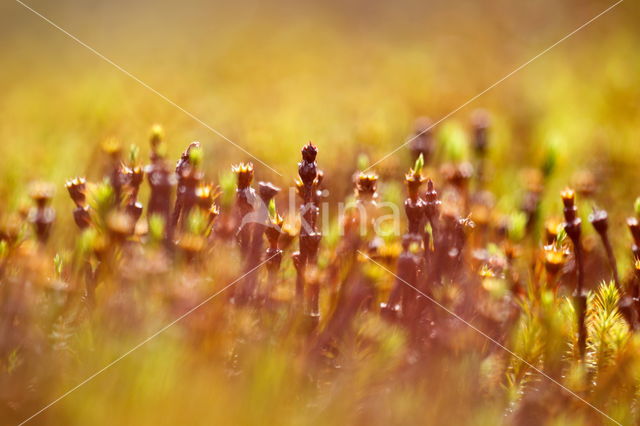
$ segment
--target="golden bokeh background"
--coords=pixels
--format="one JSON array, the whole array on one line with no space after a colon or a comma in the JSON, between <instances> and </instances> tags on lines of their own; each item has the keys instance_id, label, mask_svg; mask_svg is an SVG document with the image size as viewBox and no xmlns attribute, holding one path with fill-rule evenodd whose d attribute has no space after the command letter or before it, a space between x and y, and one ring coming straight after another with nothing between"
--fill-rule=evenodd
<instances>
[{"instance_id":1,"label":"golden bokeh background","mask_svg":"<svg viewBox=\"0 0 640 426\"><path fill-rule=\"evenodd\" d=\"M415 118L424 115L439 120L615 3L611 0L543 0L317 1L165 1L27 0L23 2L281 173L281 177L255 161L257 178L285 186L294 181L300 146L310 140L320 147L319 164L327 173L327 184L338 198L349 192L358 154L365 153L373 163L403 142L412 132ZM165 126L170 157L175 159L191 140L200 140L204 148L206 174L215 181L235 163L252 159L193 119L17 2L10 0L0 6L0 217L24 203L28 182L40 179L53 181L59 189L54 204L58 214L55 238L73 239L72 206L62 188L65 179L82 174L95 181L102 175L101 141L114 136L126 146L137 143L146 159L149 127L156 122ZM560 214L558 191L586 168L598 174L601 185L596 199L610 209L614 239L627 232L622 223L638 193L640 166L640 5L634 0L625 1L445 121L437 131L448 125L466 130L473 108L486 108L493 118L489 161L490 186L504 211L516 205L522 167L538 166L551 145L558 152L558 166L545 192L544 217ZM116 372L97 379L50 412L57 424L82 420L84 424L173 424L180 422L258 423L269 414L268 423L277 424L282 415L292 424L349 422L359 386L387 363L384 352L350 376L333 395L332 407L311 420L293 409L298 387L290 383L288 345L277 351L261 347L250 353L248 374L229 385L222 366L194 371L191 356L180 344L163 344L159 338L135 356L120 363ZM99 333L83 346L102 349L88 363L99 369L138 342L135 338L112 340L103 348ZM401 178L409 164L409 154L403 149L374 168L386 179ZM477 400L464 365L448 382L452 389L464 389ZM479 403L472 424L489 424L503 414ZM401 411L424 403L409 393L387 398ZM458 394L425 390L447 409L459 405ZM72 377L49 391L57 396L78 382ZM388 352L401 344L391 334ZM251 333L252 325L236 321ZM375 322L367 332L378 333ZM448 418L444 411L432 418Z\"/></svg>"}]
</instances>

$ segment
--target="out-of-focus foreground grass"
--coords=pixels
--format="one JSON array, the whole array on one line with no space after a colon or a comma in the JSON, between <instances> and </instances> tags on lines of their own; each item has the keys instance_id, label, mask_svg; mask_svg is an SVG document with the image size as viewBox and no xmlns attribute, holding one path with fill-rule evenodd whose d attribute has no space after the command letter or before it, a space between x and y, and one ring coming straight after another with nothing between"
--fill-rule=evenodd
<instances>
[{"instance_id":1,"label":"out-of-focus foreground grass","mask_svg":"<svg viewBox=\"0 0 640 426\"><path fill-rule=\"evenodd\" d=\"M254 161L260 177L288 186L295 177L300 145L309 139L318 144L330 187L346 193L357 155L365 152L375 161L403 142L412 131L414 117L425 115L439 119L606 8L609 1L512 2L508 0L377 4L363 1L310 4L254 1L226 4L192 0L178 4L114 1L107 4L75 1L48 2L33 0L29 5L283 174L279 176ZM291 354L298 350L295 338L251 336L264 344L242 349L225 341L224 326L231 324L235 333L270 329L251 315L220 319L213 314L188 322L194 328L214 325L216 332L188 345L184 327L167 332L54 406L45 418L56 423L94 424L255 423L344 423L360 421L375 403L393 405L393 422L419 418L423 395L434 397L424 418L488 425L503 414L485 400L475 384L464 379L487 364L472 356L462 359L455 374L442 367L440 383L425 384L429 389L403 391L401 382L389 392L383 385L395 371L393 361L404 336L368 318L361 331L379 337L382 346L359 365L357 348L344 375L318 398L304 381L303 367ZM52 241L70 242L70 203L61 189L64 180L75 175L100 176L99 143L109 136L141 145L146 159L148 126L159 121L166 128L170 159L176 157L188 141L201 140L205 153L204 168L211 177L227 171L231 163L251 158L17 3L8 1L0 7L0 215L24 202L26 184L33 179L53 180L61 190L53 203L60 215ZM607 205L618 224L638 189L640 144L640 58L639 5L627 1L449 119L466 125L471 106L488 108L494 120L490 158L491 188L509 204L522 166L538 165L551 147L558 151L558 167L546 193L554 196L580 169L601 170L601 202L628 201ZM60 362L81 363L83 370L49 391L53 398L120 355L171 318L159 317L155 322L128 333L89 332L75 346L85 349ZM408 163L405 149L375 167L382 174L400 176ZM232 270L220 277L226 259L213 259L212 273L221 284L233 280ZM230 347L241 351L242 367L228 365ZM230 381L228 369L244 370L244 376ZM434 365L430 377L436 377L440 366ZM444 385L456 392L437 392ZM206 312L215 311L215 300Z\"/></svg>"}]
</instances>

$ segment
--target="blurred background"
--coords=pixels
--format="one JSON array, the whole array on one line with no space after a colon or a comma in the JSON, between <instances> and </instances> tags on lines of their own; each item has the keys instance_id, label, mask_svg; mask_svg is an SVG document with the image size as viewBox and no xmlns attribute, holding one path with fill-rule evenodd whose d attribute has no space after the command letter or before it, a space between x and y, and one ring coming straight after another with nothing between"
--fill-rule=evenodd
<instances>
[{"instance_id":1,"label":"blurred background","mask_svg":"<svg viewBox=\"0 0 640 426\"><path fill-rule=\"evenodd\" d=\"M161 1L23 0L34 9L271 166L283 176L256 162L256 180L270 180L285 188L296 178L300 147L310 139L319 146L319 162L333 197L341 199L352 191L351 178L360 154L366 154L371 164L408 139L419 115L438 120L613 4L613 0L540 0L533 2L503 0L355 1ZM560 214L559 190L589 170L599 184L593 199L608 208L615 247L628 260L628 235L623 220L632 210L640 176L640 4L627 0L441 124L435 133L468 135L472 110L484 107L492 116L487 184L497 197L498 211L518 210L523 190L523 169L543 165L552 150L556 166L545 193L543 218ZM28 183L39 179L53 181L59 189L53 204L59 214L53 238L71 243L77 234L71 217L72 204L62 186L66 179L79 175L100 180L106 162L99 146L105 139L115 137L125 146L139 144L143 158L147 158L149 129L155 122L164 125L170 157L175 160L191 140L202 141L206 175L217 183L229 173L231 164L253 159L15 1L0 2L0 217L26 203ZM354 400L364 412L383 413L387 402L401 412L423 411L422 393L387 393L378 383L386 382L401 340L375 321L365 331L389 344L372 355L374 362L346 365L346 373L324 401L298 394L306 377L291 355L299 350L294 339L278 346L242 347L247 375L229 381L225 358L236 359L219 348L233 347L229 323L254 339L257 328L251 317L224 318L221 299L212 302L213 319L193 315L194 329L220 332L220 337L185 347L183 340L165 341L180 334L177 327L57 405L47 414L52 424L173 424L180 422L260 423L339 424L355 419ZM484 401L471 377L477 374L480 358L451 375L446 364L431 366L437 384L448 384L451 392L434 392L430 382L422 390L436 401L431 418L446 419L457 416L469 424L494 424L504 413ZM84 365L75 376L42 363L43 376L61 374L62 380L48 389L27 384L48 397L34 403L34 411L133 347L141 338L97 333L77 337L85 351L72 354L69 363ZM405 192L399 181L410 164L409 150L403 149L373 168L381 175L381 195L401 202ZM214 259L230 277L236 272L224 254ZM369 386L383 398L363 398L359 392Z\"/></svg>"},{"instance_id":2,"label":"blurred background","mask_svg":"<svg viewBox=\"0 0 640 426\"><path fill-rule=\"evenodd\" d=\"M27 4L274 168L282 177L256 162L258 178L289 186L295 176L300 146L310 140L320 146L320 166L327 170L327 184L346 194L359 152L368 154L371 164L407 139L418 115L439 119L614 3L602 0L515 2L504 0L479 1L319 2L267 1L210 2L202 0L172 1L31 1ZM233 163L251 158L18 3L10 1L0 5L0 196L8 210L20 204L27 182L42 178L60 184L74 175L101 176L99 147L104 138L115 137L125 145L138 144L146 157L149 126L156 122L164 125L172 159L192 140L201 140L205 153L205 167L214 180ZM551 183L552 192L567 184L575 171L597 166L605 177L628 183L638 180L640 73L639 4L627 0L446 121L467 128L473 108L485 107L494 117L489 159L501 175L491 181L495 191L514 190L519 167L539 165L549 143L558 151L558 171ZM380 174L400 178L410 159L405 149L375 167ZM602 196L636 197L635 185L617 185ZM67 207L69 203L59 190L57 205Z\"/></svg>"}]
</instances>

